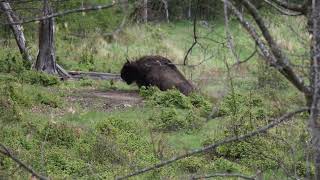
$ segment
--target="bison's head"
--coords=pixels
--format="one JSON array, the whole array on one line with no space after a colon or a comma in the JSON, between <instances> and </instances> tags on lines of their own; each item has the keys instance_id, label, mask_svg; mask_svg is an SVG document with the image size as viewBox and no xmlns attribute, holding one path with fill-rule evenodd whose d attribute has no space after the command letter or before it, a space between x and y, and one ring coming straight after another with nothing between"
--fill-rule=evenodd
<instances>
[{"instance_id":1,"label":"bison's head","mask_svg":"<svg viewBox=\"0 0 320 180\"><path fill-rule=\"evenodd\" d=\"M131 84L137 80L138 73L137 66L135 62L131 62L127 60L127 61L122 68L121 73L121 77L127 84Z\"/></svg>"}]
</instances>

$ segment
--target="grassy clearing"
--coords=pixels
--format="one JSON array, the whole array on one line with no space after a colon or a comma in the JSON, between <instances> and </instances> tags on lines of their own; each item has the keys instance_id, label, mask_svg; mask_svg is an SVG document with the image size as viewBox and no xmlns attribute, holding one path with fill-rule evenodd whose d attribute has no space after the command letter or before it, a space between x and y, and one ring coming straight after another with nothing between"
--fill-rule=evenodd
<instances>
[{"instance_id":1,"label":"grassy clearing","mask_svg":"<svg viewBox=\"0 0 320 180\"><path fill-rule=\"evenodd\" d=\"M230 71L234 92L239 96L233 97L229 93L231 88L225 65L225 61L231 64L235 61L229 51L218 44L204 38L200 38L202 44L214 56L194 69L178 67L199 86L203 94L193 97L185 97L176 91L163 93L156 90L140 90L145 99L143 106L132 106L104 112L104 106L110 100L106 98L93 99L91 104L84 106L81 99L86 100L82 92L121 90L137 90L137 86L129 86L122 82L82 80L57 83L54 77L30 72L23 64L13 41L0 50L0 85L1 89L0 100L0 141L16 151L17 156L32 166L38 171L55 179L65 178L102 179L109 179L161 161L191 149L199 147L238 133L242 134L268 123L267 120L304 104L304 98L277 73L266 68L261 62L259 55L255 55L248 63ZM109 41L98 33L90 33L90 37L80 38L72 35L62 26L57 33L57 61L69 70L96 71L118 73L127 55L132 59L147 54L159 54L172 58L174 62L181 63L185 53L192 41L192 23L185 21L167 24L128 25L114 41ZM269 134L250 139L246 142L227 145L207 154L185 159L165 168L140 176L136 179L180 179L190 174L202 174L218 172L241 172L253 175L258 167L263 170L265 179L281 179L287 176L278 167L276 161L267 157L271 156L283 160L288 169L303 177L306 172L304 146L308 136L304 126L305 116L300 116L292 120L296 123L288 123L273 130ZM286 48L294 63L302 63L296 54L309 51L300 42L298 38L290 38L295 34L282 24L286 21L297 25L299 34L305 30L302 25L305 21L301 19L295 21L279 17L276 24L272 24L272 33L276 34L281 45ZM253 44L235 21L231 21L231 29L242 60L252 53ZM209 22L210 28L200 25L198 29L199 37L210 37L221 42L225 41L222 21ZM0 156L0 178L8 178L12 172L14 177L25 178L30 176L22 171L15 171L16 165L7 158ZM210 54L203 54L203 50L197 46L190 55L189 64L197 64ZM225 116L207 121L208 109L212 107L224 107ZM292 145L295 149L294 154L288 154ZM35 44L31 44L32 52L35 48ZM284 145L283 141L288 142L291 146ZM229 102L236 101L236 106ZM195 102L200 102L198 107Z\"/></svg>"}]
</instances>

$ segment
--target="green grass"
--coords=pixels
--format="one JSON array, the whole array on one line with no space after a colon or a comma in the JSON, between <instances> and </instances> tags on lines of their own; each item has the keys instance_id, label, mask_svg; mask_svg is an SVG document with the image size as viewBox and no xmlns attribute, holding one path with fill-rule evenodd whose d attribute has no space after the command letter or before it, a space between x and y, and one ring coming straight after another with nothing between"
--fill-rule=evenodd
<instances>
[{"instance_id":1,"label":"green grass","mask_svg":"<svg viewBox=\"0 0 320 180\"><path fill-rule=\"evenodd\" d=\"M199 109L190 106L185 98L182 98L175 93L159 94L150 99L146 98L144 106L125 108L105 112L94 106L99 104L98 100L90 107L85 108L77 101L72 101L68 98L83 98L83 92L97 91L104 92L111 90L138 90L135 85L128 86L125 82L95 81L87 79L76 81L67 81L52 86L49 82L46 87L42 82L47 82L49 78L36 74L33 79L23 79L16 69L11 72L0 72L0 88L12 84L11 101L7 101L7 95L0 94L0 102L7 106L0 106L0 113L4 112L9 115L9 120L0 118L0 141L13 149L17 156L32 166L38 171L54 178L85 178L109 179L117 175L122 175L156 163L195 148L201 148L204 144L225 138L230 132L230 124L241 119L229 115L204 122L198 129L192 130L185 127L174 131L158 128L157 123L166 123L166 116L160 112L167 109L168 101L176 103L169 108L174 109L173 113L168 115L172 118L170 123L182 123L187 113L193 112L203 120ZM157 54L169 57L176 63L182 63L185 53L192 43L192 22L186 21L169 23L129 25L112 42L96 32L90 32L86 39L66 34L71 32L60 24L57 33L56 46L58 62L69 70L93 71L119 73L127 55L131 60L147 54ZM233 68L230 73L232 78L235 92L245 96L247 101L250 94L263 100L267 118L276 117L305 103L303 97L278 74L261 71L262 59L256 54L250 61L239 68ZM200 43L208 48L208 52L213 52L213 57L194 69L179 67L186 75L199 85L206 98L215 107L219 107L229 94L231 88L224 61L231 65L235 61L229 50L212 41L200 38ZM151 173L137 177L136 179L178 179L182 176L197 172L203 174L227 171L255 174L256 167L249 166L260 162L247 158L233 159L229 157L218 157L209 153L184 160ZM285 21L296 25L296 31L305 38L304 19L297 19L277 17L271 27L281 45L286 48L294 62L299 64L299 59L291 53L303 53L309 51L286 26ZM271 131L271 135L277 135L294 145L297 150L296 157L300 163L304 161L302 141L308 139L304 124L305 116L295 118L296 123L289 123ZM242 60L251 54L254 44L236 21L231 20L230 27ZM198 37L209 37L221 42L226 40L222 20L209 22L211 29L198 25ZM19 59L19 54L12 39L7 47L0 48L0 62L6 62L13 56ZM7 177L17 166L10 160L0 155L0 176ZM281 159L291 168L294 164L291 157L287 155L288 146L281 150L270 145L270 152L276 151L275 156ZM203 60L203 49L196 46L189 58L189 64L197 64ZM286 177L280 169L272 168L263 173L266 179L282 179ZM255 107L249 109L241 103L237 110L245 115L247 111L255 113ZM25 171L19 171L13 175L18 178L30 177ZM240 153L234 147L246 149L251 148L233 145L234 154ZM37 44L31 43L31 52L35 54ZM275 140L264 139L268 144ZM246 128L245 124L240 124L239 128ZM101 99L103 103L107 103L108 99ZM266 86L258 86L261 81ZM44 155L45 163L40 159ZM304 169L300 167L302 176ZM10 119L15 116L17 120ZM40 79L44 81L33 81Z\"/></svg>"}]
</instances>

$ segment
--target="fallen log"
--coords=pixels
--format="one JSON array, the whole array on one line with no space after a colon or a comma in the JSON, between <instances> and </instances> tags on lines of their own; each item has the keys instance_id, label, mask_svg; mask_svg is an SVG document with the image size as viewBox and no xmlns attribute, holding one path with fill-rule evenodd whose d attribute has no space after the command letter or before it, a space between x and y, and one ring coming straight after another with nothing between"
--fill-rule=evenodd
<instances>
[{"instance_id":1,"label":"fallen log","mask_svg":"<svg viewBox=\"0 0 320 180\"><path fill-rule=\"evenodd\" d=\"M97 72L90 72L74 71L68 71L68 73L71 77L71 78L75 79L79 79L88 78L99 80L121 80L120 74L105 73Z\"/></svg>"}]
</instances>

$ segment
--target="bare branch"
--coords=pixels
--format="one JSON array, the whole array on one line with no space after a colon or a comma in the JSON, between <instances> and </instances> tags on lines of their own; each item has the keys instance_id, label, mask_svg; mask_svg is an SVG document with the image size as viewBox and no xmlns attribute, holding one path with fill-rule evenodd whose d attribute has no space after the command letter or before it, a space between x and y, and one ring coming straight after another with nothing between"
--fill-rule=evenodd
<instances>
[{"instance_id":1,"label":"bare branch","mask_svg":"<svg viewBox=\"0 0 320 180\"><path fill-rule=\"evenodd\" d=\"M112 2L111 4L101 5L95 6L83 7L76 9L67 10L62 12L52 13L52 14L40 17L33 18L25 20L20 20L12 22L6 23L0 23L3 25L13 25L27 23L38 21L42 21L43 20L65 15L70 14L82 12L93 11L104 9L107 9L113 7L117 4L120 4L118 3ZM11 8L10 10L12 10Z\"/></svg>"},{"instance_id":2,"label":"bare branch","mask_svg":"<svg viewBox=\"0 0 320 180\"><path fill-rule=\"evenodd\" d=\"M19 24L11 24L12 23L16 22L14 21L19 21L19 19L17 15L13 12L9 3L5 2L0 2L0 9L4 11L7 20L10 24L10 28L11 29L13 33L17 44L19 48L21 54L24 60L29 61L27 62L32 62L32 58L29 52L28 53L28 48L27 46L25 37L22 29L24 28Z\"/></svg>"},{"instance_id":3,"label":"bare branch","mask_svg":"<svg viewBox=\"0 0 320 180\"><path fill-rule=\"evenodd\" d=\"M210 150L212 150L222 145L234 142L242 141L244 140L266 132L270 129L275 127L282 123L291 118L295 115L304 112L308 110L308 108L301 108L301 109L291 112L285 114L278 119L275 120L271 123L256 130L251 132L244 135L227 138L212 144L199 149L192 150L182 155L174 157L166 161L161 162L155 165L141 169L130 174L115 178L118 180L125 179L145 173L154 170L172 163L185 158L198 154L206 152Z\"/></svg>"},{"instance_id":4,"label":"bare branch","mask_svg":"<svg viewBox=\"0 0 320 180\"><path fill-rule=\"evenodd\" d=\"M310 88L304 84L304 82L302 78L296 74L290 65L288 58L284 54L281 49L273 39L271 35L264 22L258 13L257 9L247 0L243 0L244 4L247 8L257 23L263 34L263 37L268 41L268 47L266 45L260 38L258 34L251 24L246 20L244 18L243 14L239 12L235 6L229 1L225 1L229 7L234 13L237 19L248 32L252 38L256 41L256 43L262 52L267 61L270 65L275 67L281 73L299 90L304 93L309 94L310 92ZM270 51L268 48L270 46ZM225 0L220 0L223 1Z\"/></svg>"},{"instance_id":5,"label":"bare branch","mask_svg":"<svg viewBox=\"0 0 320 180\"><path fill-rule=\"evenodd\" d=\"M198 38L197 35L197 28L196 30L197 23L196 25L197 21L197 12L195 12L193 24L193 42L192 44L188 50L184 58L183 63L185 65L187 64L188 56L191 52L192 50L198 42L197 39ZM197 11L199 7L199 0L197 0L197 7L196 5L197 9L196 7Z\"/></svg>"},{"instance_id":6,"label":"bare branch","mask_svg":"<svg viewBox=\"0 0 320 180\"><path fill-rule=\"evenodd\" d=\"M288 1L280 0L271 0L275 3L284 8L289 10L298 12L305 13L305 12L307 8L307 6L306 6L308 2L308 0L304 0L304 2L302 4L290 3Z\"/></svg>"},{"instance_id":7,"label":"bare branch","mask_svg":"<svg viewBox=\"0 0 320 180\"><path fill-rule=\"evenodd\" d=\"M253 52L246 58L244 60L240 60L240 61L232 65L232 67L234 67L243 63L247 62L248 61L258 52L257 45L255 45L255 48Z\"/></svg>"},{"instance_id":8,"label":"bare branch","mask_svg":"<svg viewBox=\"0 0 320 180\"><path fill-rule=\"evenodd\" d=\"M20 166L33 175L31 176L34 176L40 179L41 180L49 180L49 178L41 175L39 174L35 171L29 166L27 165L11 153L9 149L4 145L1 143L0 142L0 147L3 149L0 149L0 153L10 158L14 161Z\"/></svg>"},{"instance_id":9,"label":"bare branch","mask_svg":"<svg viewBox=\"0 0 320 180\"><path fill-rule=\"evenodd\" d=\"M240 178L248 180L255 180L255 176L249 176L237 173L214 173L216 174L212 174L200 176L196 176L191 178L193 180L202 179L206 179L214 177L233 177Z\"/></svg>"},{"instance_id":10,"label":"bare branch","mask_svg":"<svg viewBox=\"0 0 320 180\"><path fill-rule=\"evenodd\" d=\"M264 0L264 2L265 2L274 8L281 13L285 15L292 16L296 16L303 15L303 13L302 12L298 12L294 11L292 13L290 9L288 12L288 9L285 9L281 6L280 6L277 4L268 0Z\"/></svg>"},{"instance_id":11,"label":"bare branch","mask_svg":"<svg viewBox=\"0 0 320 180\"><path fill-rule=\"evenodd\" d=\"M229 28L229 20L228 7L226 3L227 0L224 0L224 17L225 27L225 31L227 39L227 46L231 53L235 58L237 63L241 62L240 61L239 56L236 52L234 44L233 39L231 32Z\"/></svg>"}]
</instances>

